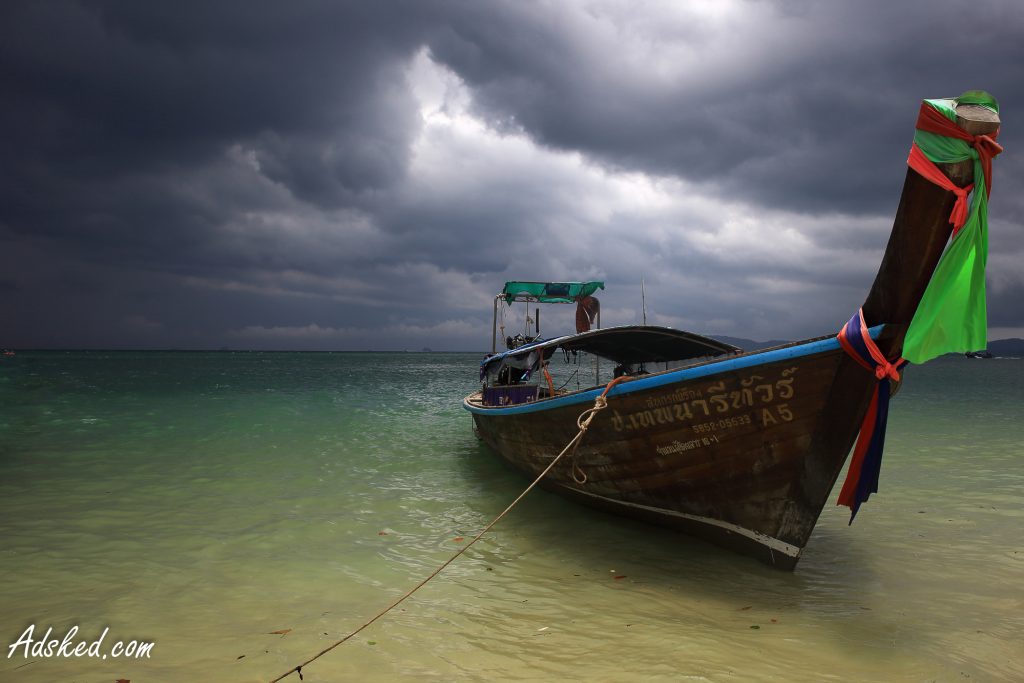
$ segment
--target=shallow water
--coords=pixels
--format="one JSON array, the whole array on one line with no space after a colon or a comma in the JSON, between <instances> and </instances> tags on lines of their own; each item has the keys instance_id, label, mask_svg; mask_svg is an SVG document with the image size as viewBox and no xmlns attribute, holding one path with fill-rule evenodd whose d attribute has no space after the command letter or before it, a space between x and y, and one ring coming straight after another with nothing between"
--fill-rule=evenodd
<instances>
[{"instance_id":1,"label":"shallow water","mask_svg":"<svg viewBox=\"0 0 1024 683\"><path fill-rule=\"evenodd\" d=\"M0 681L268 681L352 631L428 574L503 509L528 484L479 444L459 400L476 386L475 354L26 353L0 361L0 595L4 644ZM827 506L797 571L787 574L675 533L591 511L537 490L444 573L386 617L303 670L306 681L370 680L1021 681L1024 673L1024 361L946 358L912 369L892 406L881 488L848 527L846 509ZM148 659L27 656L9 649L30 624L61 637L77 624L77 640L136 641L155 643Z\"/></svg>"}]
</instances>

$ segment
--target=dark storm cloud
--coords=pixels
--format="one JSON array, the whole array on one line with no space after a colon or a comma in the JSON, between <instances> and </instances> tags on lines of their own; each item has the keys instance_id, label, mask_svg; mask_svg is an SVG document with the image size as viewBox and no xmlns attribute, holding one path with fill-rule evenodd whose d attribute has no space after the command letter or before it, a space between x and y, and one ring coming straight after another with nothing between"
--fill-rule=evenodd
<instances>
[{"instance_id":1,"label":"dark storm cloud","mask_svg":"<svg viewBox=\"0 0 1024 683\"><path fill-rule=\"evenodd\" d=\"M778 337L817 334L861 301L891 223L918 100L982 86L996 93L1007 113L1024 108L1018 89L1024 12L1011 2L849 4L747 2L683 5L619 3L274 2L8 2L0 6L0 124L6 132L0 151L0 308L11 325L0 343L27 346L272 346L301 348L438 347L476 348L489 333L489 297L505 278L604 278L610 282L605 309L633 322L641 273L662 321L728 333ZM1009 117L993 195L992 317L1004 328L1020 327L1018 258L1024 249L1021 134Z\"/></svg>"},{"instance_id":2,"label":"dark storm cloud","mask_svg":"<svg viewBox=\"0 0 1024 683\"><path fill-rule=\"evenodd\" d=\"M369 4L341 12L334 4L307 4L299 13L274 3L182 3L164 6L130 3L5 3L2 64L5 92L4 122L17 133L13 145L5 145L4 160L19 166L22 193L40 186L148 173L173 173L209 162L233 141L259 138L265 147L270 176L286 179L296 195L322 197L327 203L341 201L343 194L388 185L400 176L413 128L408 101L386 85L415 47L400 20L375 12ZM319 148L326 143L346 152L326 155Z\"/></svg>"},{"instance_id":3,"label":"dark storm cloud","mask_svg":"<svg viewBox=\"0 0 1024 683\"><path fill-rule=\"evenodd\" d=\"M478 107L497 125L518 124L544 145L585 151L613 165L706 181L759 203L805 210L888 211L892 189L904 171L892 151L906 147L922 91L941 97L979 86L1000 94L1006 110L1017 111L1024 101L1017 86L1023 50L1014 36L1024 34L1024 14L1014 2L983 3L966 8L948 3L786 3L775 10L772 3L753 3L728 26L709 26L697 10L689 17L649 27L648 40L681 40L693 47L668 66L677 77L672 84L621 64L630 59L628 44L619 51L601 51L614 46L578 34L566 40L565 26L540 11L508 6L496 19L490 7L477 6L478 17L461 15L431 46L434 56L461 74L476 91ZM625 41L633 34L629 26L611 28L594 18L592 31L610 30Z\"/></svg>"}]
</instances>

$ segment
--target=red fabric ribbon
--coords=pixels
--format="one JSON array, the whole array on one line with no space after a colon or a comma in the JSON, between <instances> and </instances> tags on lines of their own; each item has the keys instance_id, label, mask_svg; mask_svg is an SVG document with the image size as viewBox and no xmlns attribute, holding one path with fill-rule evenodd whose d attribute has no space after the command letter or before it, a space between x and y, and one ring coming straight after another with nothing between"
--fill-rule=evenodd
<instances>
[{"instance_id":1,"label":"red fabric ribbon","mask_svg":"<svg viewBox=\"0 0 1024 683\"><path fill-rule=\"evenodd\" d=\"M860 429L857 441L846 477L836 504L849 507L854 515L861 502L857 500L857 490L871 438L875 430L877 417L878 394L877 390L872 393L871 400Z\"/></svg>"},{"instance_id":2,"label":"red fabric ribbon","mask_svg":"<svg viewBox=\"0 0 1024 683\"><path fill-rule=\"evenodd\" d=\"M991 196L992 158L1002 152L1003 148L995 140L998 136L998 130L990 135L973 135L960 128L955 123L933 107L923 101L915 128L923 131L963 140L972 145L978 154L985 177L986 193Z\"/></svg>"},{"instance_id":3,"label":"red fabric ribbon","mask_svg":"<svg viewBox=\"0 0 1024 683\"><path fill-rule=\"evenodd\" d=\"M916 143L913 143L907 162L910 167L931 182L943 188L956 194L957 199L949 218L954 228L953 233L954 237L966 222L969 212L969 208L967 199L970 192L973 188L974 184L961 188L955 185L924 153Z\"/></svg>"},{"instance_id":4,"label":"red fabric ribbon","mask_svg":"<svg viewBox=\"0 0 1024 683\"><path fill-rule=\"evenodd\" d=\"M884 365L879 365L875 370L875 375L878 380L888 378L897 381L901 380L897 365L886 361Z\"/></svg>"},{"instance_id":5,"label":"red fabric ribbon","mask_svg":"<svg viewBox=\"0 0 1024 683\"><path fill-rule=\"evenodd\" d=\"M861 504L867 500L872 493L877 492L888 412L888 404L891 393L891 381L900 381L899 369L907 363L904 359L888 360L871 337L861 308L837 334L839 343L845 352L860 365L874 374L878 381L873 391L869 406L862 423L847 476L840 493L838 504L849 506L851 510L851 524Z\"/></svg>"},{"instance_id":6,"label":"red fabric ribbon","mask_svg":"<svg viewBox=\"0 0 1024 683\"><path fill-rule=\"evenodd\" d=\"M837 338L841 346L853 360L866 369L874 373L879 380L887 377L896 381L900 380L899 368L906 364L906 360L902 358L892 361L886 358L872 338L861 308L851 321L838 333Z\"/></svg>"}]
</instances>

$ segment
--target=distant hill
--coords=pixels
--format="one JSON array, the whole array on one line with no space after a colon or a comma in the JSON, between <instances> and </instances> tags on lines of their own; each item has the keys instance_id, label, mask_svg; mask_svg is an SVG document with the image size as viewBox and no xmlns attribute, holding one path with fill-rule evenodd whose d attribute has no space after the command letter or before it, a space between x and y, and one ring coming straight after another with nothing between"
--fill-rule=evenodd
<instances>
[{"instance_id":1,"label":"distant hill","mask_svg":"<svg viewBox=\"0 0 1024 683\"><path fill-rule=\"evenodd\" d=\"M987 350L993 355L999 357L1024 357L1024 339L1018 338L1011 338L988 342ZM789 343L783 340L771 340L761 342L743 338L739 338L721 335L706 335L713 338L739 347L746 351L751 351L769 348Z\"/></svg>"},{"instance_id":2,"label":"distant hill","mask_svg":"<svg viewBox=\"0 0 1024 683\"><path fill-rule=\"evenodd\" d=\"M1004 357L1009 356L1024 356L1024 339L1018 338L1011 338L1009 339L998 340L989 342L987 350L995 356L1000 356Z\"/></svg>"}]
</instances>

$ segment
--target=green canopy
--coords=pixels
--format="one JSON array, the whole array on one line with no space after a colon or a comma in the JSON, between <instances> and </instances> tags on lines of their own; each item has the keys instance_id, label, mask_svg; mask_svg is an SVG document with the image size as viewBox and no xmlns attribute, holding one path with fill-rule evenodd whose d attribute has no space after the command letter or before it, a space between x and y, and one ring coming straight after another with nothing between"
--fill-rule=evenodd
<instances>
[{"instance_id":1,"label":"green canopy","mask_svg":"<svg viewBox=\"0 0 1024 683\"><path fill-rule=\"evenodd\" d=\"M534 301L542 303L573 303L592 294L599 289L604 289L604 283L595 281L591 282L528 282L512 281L506 282L500 296L503 296L507 304L517 301Z\"/></svg>"}]
</instances>

